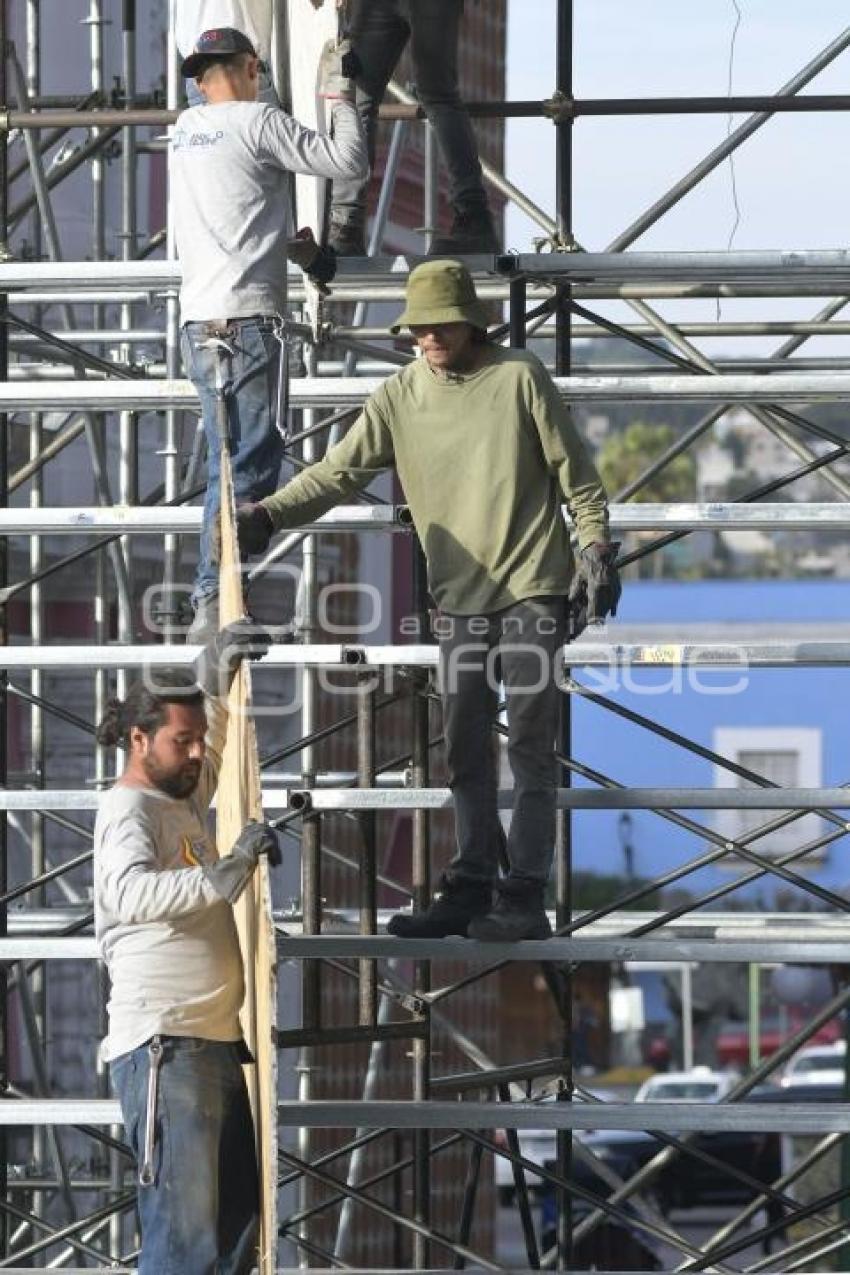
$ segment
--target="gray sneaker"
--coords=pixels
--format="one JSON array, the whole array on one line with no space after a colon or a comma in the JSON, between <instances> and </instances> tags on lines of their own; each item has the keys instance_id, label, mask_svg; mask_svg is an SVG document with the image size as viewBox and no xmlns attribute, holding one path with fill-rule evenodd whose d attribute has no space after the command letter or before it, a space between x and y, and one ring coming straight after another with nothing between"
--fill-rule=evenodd
<instances>
[{"instance_id":1,"label":"gray sneaker","mask_svg":"<svg viewBox=\"0 0 850 1275\"><path fill-rule=\"evenodd\" d=\"M193 620L186 634L186 645L205 645L216 636L219 630L219 598L217 594L213 594L201 599L196 608Z\"/></svg>"}]
</instances>

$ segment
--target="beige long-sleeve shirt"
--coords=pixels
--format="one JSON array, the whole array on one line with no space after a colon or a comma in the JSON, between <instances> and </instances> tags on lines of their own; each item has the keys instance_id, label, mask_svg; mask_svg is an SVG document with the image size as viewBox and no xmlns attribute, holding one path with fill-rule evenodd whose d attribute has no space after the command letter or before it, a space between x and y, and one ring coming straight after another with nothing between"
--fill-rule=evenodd
<instances>
[{"instance_id":1,"label":"beige long-sleeve shirt","mask_svg":"<svg viewBox=\"0 0 850 1275\"><path fill-rule=\"evenodd\" d=\"M215 700L207 700L207 748L199 785L191 797L177 800L154 788L138 788L117 783L100 800L94 834L95 927L100 953L110 973L109 1032L102 1055L111 1060L137 1047L157 1033L225 1041L242 1039L238 1015L244 996L243 967L233 911L209 883L202 868L219 857L207 824L207 813L217 786L227 722L227 710Z\"/></svg>"},{"instance_id":2,"label":"beige long-sleeve shirt","mask_svg":"<svg viewBox=\"0 0 850 1275\"><path fill-rule=\"evenodd\" d=\"M317 517L370 482L377 471L395 465L428 561L430 589L438 606L449 614L488 614L530 597L565 594L574 569L569 537L561 506L565 501L577 528L580 547L608 539L607 501L601 481L553 381L538 359L528 353L488 346L485 365L467 376L440 377L420 358L389 379L369 398L351 431L319 461L263 502L277 529L293 527Z\"/></svg>"}]
</instances>

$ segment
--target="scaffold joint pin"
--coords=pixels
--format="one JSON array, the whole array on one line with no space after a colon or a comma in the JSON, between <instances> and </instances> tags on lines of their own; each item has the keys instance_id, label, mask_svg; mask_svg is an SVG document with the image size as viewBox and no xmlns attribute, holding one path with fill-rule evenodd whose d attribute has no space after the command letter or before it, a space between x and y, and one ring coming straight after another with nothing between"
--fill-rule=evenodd
<instances>
[{"instance_id":1,"label":"scaffold joint pin","mask_svg":"<svg viewBox=\"0 0 850 1275\"><path fill-rule=\"evenodd\" d=\"M550 119L556 124L568 123L575 118L575 99L558 89L552 97L543 101L542 108L544 117Z\"/></svg>"}]
</instances>

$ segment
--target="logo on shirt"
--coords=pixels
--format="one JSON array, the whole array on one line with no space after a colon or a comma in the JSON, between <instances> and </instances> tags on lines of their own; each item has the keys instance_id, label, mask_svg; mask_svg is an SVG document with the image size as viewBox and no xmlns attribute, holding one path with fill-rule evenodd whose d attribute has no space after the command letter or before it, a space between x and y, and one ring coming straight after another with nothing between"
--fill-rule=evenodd
<instances>
[{"instance_id":1,"label":"logo on shirt","mask_svg":"<svg viewBox=\"0 0 850 1275\"><path fill-rule=\"evenodd\" d=\"M207 132L203 131L191 132L183 128L178 128L172 136L171 145L173 152L191 148L210 149L221 143L225 136L224 130L219 129L215 132Z\"/></svg>"},{"instance_id":2,"label":"logo on shirt","mask_svg":"<svg viewBox=\"0 0 850 1275\"><path fill-rule=\"evenodd\" d=\"M192 842L190 838L184 835L180 841L179 856L181 861L188 867L197 867L202 866L204 855L204 846L200 843L196 844Z\"/></svg>"}]
</instances>

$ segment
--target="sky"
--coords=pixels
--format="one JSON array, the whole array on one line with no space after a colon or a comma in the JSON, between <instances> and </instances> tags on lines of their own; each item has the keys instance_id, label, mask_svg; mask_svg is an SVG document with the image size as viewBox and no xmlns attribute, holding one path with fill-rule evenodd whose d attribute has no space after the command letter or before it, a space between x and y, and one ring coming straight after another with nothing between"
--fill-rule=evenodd
<instances>
[{"instance_id":1,"label":"sky","mask_svg":"<svg viewBox=\"0 0 850 1275\"><path fill-rule=\"evenodd\" d=\"M722 95L728 92L731 45L737 9L741 10L732 66L732 93L772 93L850 25L850 6L842 0L702 0L575 0L575 92L577 97ZM735 154L735 176L740 217L738 228L728 160L635 244L635 250L725 250L729 244L738 249L845 248L850 237L850 113L775 117ZM574 220L575 234L587 250L600 250L727 135L728 116L579 119L574 130L575 179ZM555 0L509 0L508 95L509 99L550 97L555 85ZM547 212L555 211L553 125L536 120L508 122L506 170L510 178ZM810 316L818 307L817 301L724 301L722 318ZM850 93L850 52L845 51L804 90L819 93ZM513 208L507 216L506 247L529 252L538 229ZM717 309L713 302L666 304L668 317L713 318ZM825 338L806 345L806 354L850 353L850 343Z\"/></svg>"}]
</instances>

